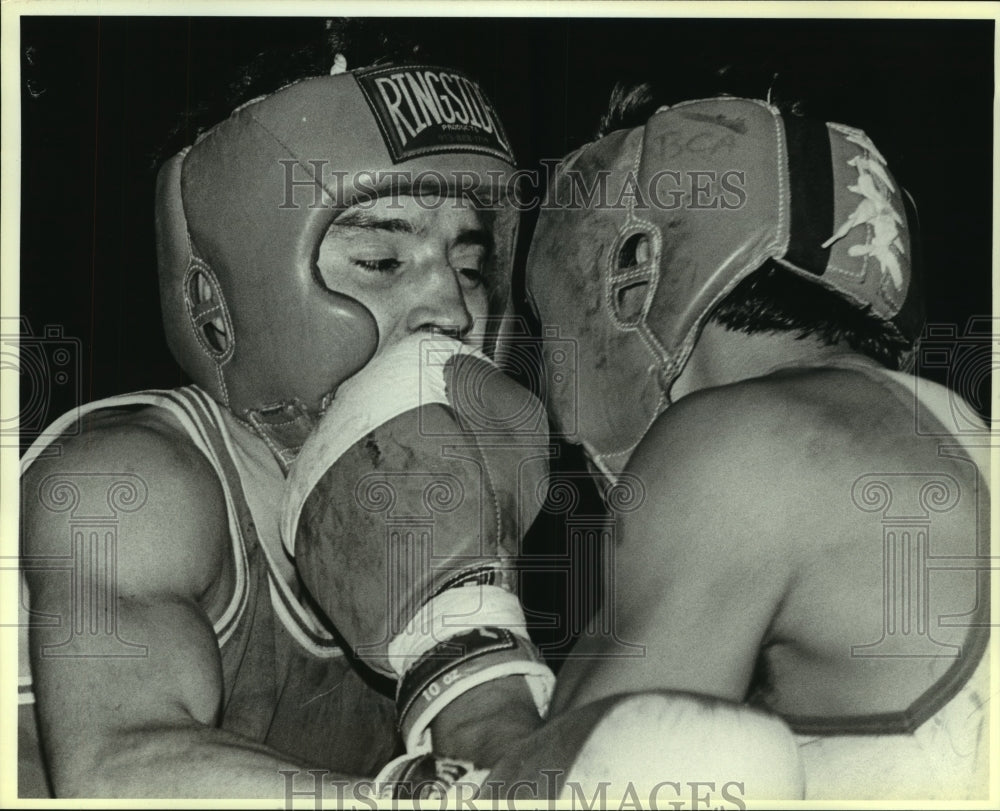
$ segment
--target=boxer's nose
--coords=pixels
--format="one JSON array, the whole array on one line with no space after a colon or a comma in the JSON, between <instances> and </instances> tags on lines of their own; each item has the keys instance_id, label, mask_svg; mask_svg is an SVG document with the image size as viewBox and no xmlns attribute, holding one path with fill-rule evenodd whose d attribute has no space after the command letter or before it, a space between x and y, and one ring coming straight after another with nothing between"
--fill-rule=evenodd
<instances>
[{"instance_id":1,"label":"boxer's nose","mask_svg":"<svg viewBox=\"0 0 1000 811\"><path fill-rule=\"evenodd\" d=\"M427 262L421 270L419 290L407 314L407 329L410 333L424 331L446 334L460 340L472 329L473 317L469 310L459 275L444 261Z\"/></svg>"}]
</instances>

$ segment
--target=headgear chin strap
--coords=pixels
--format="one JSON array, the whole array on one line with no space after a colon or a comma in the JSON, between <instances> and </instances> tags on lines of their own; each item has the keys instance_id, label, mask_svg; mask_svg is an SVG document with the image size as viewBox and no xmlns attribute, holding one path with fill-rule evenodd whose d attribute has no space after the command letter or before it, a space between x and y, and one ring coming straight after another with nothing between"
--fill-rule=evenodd
<instances>
[{"instance_id":1,"label":"headgear chin strap","mask_svg":"<svg viewBox=\"0 0 1000 811\"><path fill-rule=\"evenodd\" d=\"M615 132L568 155L558 167L536 226L525 274L528 292L548 337L544 349L551 417L568 439L583 445L593 463L613 481L651 425L668 405L671 386L683 370L702 327L714 307L745 278L771 258L798 275L828 289L886 322L888 329L911 341L916 339L924 316L913 270L914 245L906 196L888 171L885 160L863 132L849 127L786 116L764 101L725 97L687 102L658 110L643 127ZM575 353L575 364L559 362L569 345Z\"/></svg>"},{"instance_id":2,"label":"headgear chin strap","mask_svg":"<svg viewBox=\"0 0 1000 811\"><path fill-rule=\"evenodd\" d=\"M502 201L515 162L497 114L476 83L454 70L427 66L387 66L303 80L243 106L162 167L157 182L156 213L161 302L168 345L185 372L211 396L258 431L286 467L339 384L362 368L375 353L379 338L374 317L358 301L325 287L316 265L319 244L335 217L347 207L385 194L422 192L430 184L436 193L468 197L491 210L487 225L493 229L496 266L489 298L492 316L499 316L506 308L517 211Z\"/></svg>"}]
</instances>

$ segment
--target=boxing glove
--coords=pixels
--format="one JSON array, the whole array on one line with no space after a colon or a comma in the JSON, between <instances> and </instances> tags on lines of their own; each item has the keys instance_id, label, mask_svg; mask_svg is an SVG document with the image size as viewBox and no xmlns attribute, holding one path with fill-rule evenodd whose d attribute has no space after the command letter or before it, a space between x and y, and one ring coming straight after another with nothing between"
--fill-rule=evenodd
<instances>
[{"instance_id":1,"label":"boxing glove","mask_svg":"<svg viewBox=\"0 0 1000 811\"><path fill-rule=\"evenodd\" d=\"M611 696L561 712L494 766L486 779L478 779L480 800L561 800L596 807L630 807L681 808L744 807L751 801L803 799L805 776L797 742L789 727L774 714L715 697L672 691L652 691Z\"/></svg>"},{"instance_id":2,"label":"boxing glove","mask_svg":"<svg viewBox=\"0 0 1000 811\"><path fill-rule=\"evenodd\" d=\"M306 586L360 660L381 674L396 678L400 729L411 753L430 749L429 722L458 695L489 680L517 674L525 676L543 713L554 679L530 641L517 593L516 561L522 536L541 507L550 453L545 412L540 402L475 349L447 338L418 333L382 351L366 368L344 383L299 454L287 478L281 525L283 540Z\"/></svg>"}]
</instances>

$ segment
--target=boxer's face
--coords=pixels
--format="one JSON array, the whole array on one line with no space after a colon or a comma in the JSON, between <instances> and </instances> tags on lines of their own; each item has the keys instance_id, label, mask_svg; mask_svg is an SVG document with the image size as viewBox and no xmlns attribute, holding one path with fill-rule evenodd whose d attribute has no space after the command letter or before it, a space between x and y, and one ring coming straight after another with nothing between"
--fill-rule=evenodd
<instances>
[{"instance_id":1,"label":"boxer's face","mask_svg":"<svg viewBox=\"0 0 1000 811\"><path fill-rule=\"evenodd\" d=\"M317 263L325 284L332 290L349 295L365 305L374 316L380 331L379 350L417 331L441 330L461 336L470 331L475 321L487 315L488 293L484 279L492 254L492 236L473 207L435 198L401 196L380 198L368 204L351 207L337 217L321 243Z\"/></svg>"}]
</instances>

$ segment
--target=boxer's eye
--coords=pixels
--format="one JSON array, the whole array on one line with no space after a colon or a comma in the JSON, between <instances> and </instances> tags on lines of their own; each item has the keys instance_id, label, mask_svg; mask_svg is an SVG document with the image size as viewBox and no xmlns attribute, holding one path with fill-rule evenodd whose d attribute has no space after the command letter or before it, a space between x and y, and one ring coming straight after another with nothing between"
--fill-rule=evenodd
<instances>
[{"instance_id":1,"label":"boxer's eye","mask_svg":"<svg viewBox=\"0 0 1000 811\"><path fill-rule=\"evenodd\" d=\"M450 264L461 277L465 286L475 288L483 284L485 277L484 267L487 259L487 252L485 248L479 245L462 246L451 255Z\"/></svg>"},{"instance_id":2,"label":"boxer's eye","mask_svg":"<svg viewBox=\"0 0 1000 811\"><path fill-rule=\"evenodd\" d=\"M353 262L358 266L370 272L385 273L390 273L398 269L401 264L398 259L377 259L373 260L359 259L354 259Z\"/></svg>"}]
</instances>

